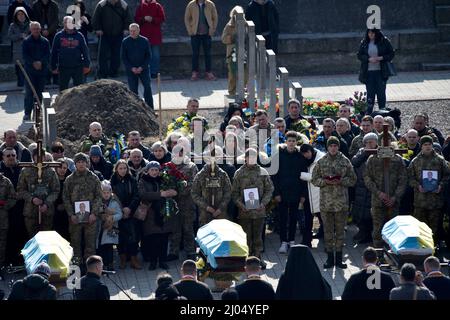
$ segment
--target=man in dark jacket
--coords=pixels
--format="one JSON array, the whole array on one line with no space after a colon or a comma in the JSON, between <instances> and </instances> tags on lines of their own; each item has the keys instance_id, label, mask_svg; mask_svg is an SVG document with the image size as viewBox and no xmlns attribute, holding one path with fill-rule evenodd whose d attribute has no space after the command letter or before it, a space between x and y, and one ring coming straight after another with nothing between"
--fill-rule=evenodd
<instances>
[{"instance_id":1,"label":"man in dark jacket","mask_svg":"<svg viewBox=\"0 0 450 320\"><path fill-rule=\"evenodd\" d=\"M57 292L55 287L50 284L48 280L51 274L51 270L49 266L46 262L41 262L35 269L32 274L26 276L23 280L19 280L15 282L13 286L10 294L8 300L14 301L15 300L56 300L57 296Z\"/></svg>"},{"instance_id":2,"label":"man in dark jacket","mask_svg":"<svg viewBox=\"0 0 450 320\"><path fill-rule=\"evenodd\" d=\"M423 280L423 284L435 294L437 300L450 300L450 278L444 275L440 270L441 269L440 262L438 258L434 256L431 256L424 260L424 269L427 275L425 279Z\"/></svg>"},{"instance_id":3,"label":"man in dark jacket","mask_svg":"<svg viewBox=\"0 0 450 320\"><path fill-rule=\"evenodd\" d=\"M316 140L313 144L314 147L323 152L327 152L327 143L328 139L332 136L336 137L340 141L339 147L339 151L343 153L344 156L349 157L349 149L347 144L345 140L340 136L338 132L335 131L335 122L332 118L327 118L323 120L323 130L318 136Z\"/></svg>"},{"instance_id":4,"label":"man in dark jacket","mask_svg":"<svg viewBox=\"0 0 450 320\"><path fill-rule=\"evenodd\" d=\"M279 253L287 254L288 246L295 246L295 236L299 214L299 203L304 203L307 195L306 188L306 183L299 178L302 171L307 171L306 161L297 146L298 137L298 133L294 131L290 131L286 133L286 145L283 144L278 146L278 156L279 166L277 174L273 177L274 189L275 187L274 195L276 200L279 204L280 239L281 243Z\"/></svg>"},{"instance_id":5,"label":"man in dark jacket","mask_svg":"<svg viewBox=\"0 0 450 320\"><path fill-rule=\"evenodd\" d=\"M64 29L56 34L52 47L51 64L52 72L55 74L59 74L59 88L60 92L68 88L70 80L71 78L75 87L83 83L83 75L89 72L90 61L88 49L84 36L79 32L75 30L74 18L70 16L65 16L63 20L64 24Z\"/></svg>"},{"instance_id":6,"label":"man in dark jacket","mask_svg":"<svg viewBox=\"0 0 450 320\"><path fill-rule=\"evenodd\" d=\"M97 5L94 11L92 25L99 39L99 78L117 77L120 64L120 51L123 35L128 33L128 27L133 22L128 4L123 0L102 0Z\"/></svg>"},{"instance_id":7,"label":"man in dark jacket","mask_svg":"<svg viewBox=\"0 0 450 320\"><path fill-rule=\"evenodd\" d=\"M151 155L151 153L150 149L146 147L142 144L142 140L139 132L137 131L132 131L128 133L128 139L127 150L131 150L136 148L142 151L142 155L144 159L149 160Z\"/></svg>"},{"instance_id":8,"label":"man in dark jacket","mask_svg":"<svg viewBox=\"0 0 450 320\"><path fill-rule=\"evenodd\" d=\"M432 292L427 288L420 285L420 275L416 272L416 268L413 264L409 263L405 263L402 267L400 272L401 284L400 286L396 287L391 290L389 300L435 300L436 298L433 292Z\"/></svg>"},{"instance_id":9,"label":"man in dark jacket","mask_svg":"<svg viewBox=\"0 0 450 320\"><path fill-rule=\"evenodd\" d=\"M364 250L362 258L364 268L350 277L345 286L342 296L342 300L389 300L390 291L396 286L392 278L388 273L381 271L377 265L377 253L375 249L371 247L369 247Z\"/></svg>"},{"instance_id":10,"label":"man in dark jacket","mask_svg":"<svg viewBox=\"0 0 450 320\"><path fill-rule=\"evenodd\" d=\"M103 261L101 257L96 255L94 255L87 258L86 263L87 270L87 274L80 279L80 289L76 289L76 300L110 300L110 294L107 286L101 281L101 277L103 269Z\"/></svg>"},{"instance_id":11,"label":"man in dark jacket","mask_svg":"<svg viewBox=\"0 0 450 320\"><path fill-rule=\"evenodd\" d=\"M122 43L121 52L122 60L124 64L127 75L129 89L137 95L139 95L138 91L139 79L140 79L144 88L144 100L151 109L154 109L152 93L150 82L150 73L149 66L151 57L148 39L139 34L140 28L137 23L132 23L129 27L130 36L125 38Z\"/></svg>"},{"instance_id":12,"label":"man in dark jacket","mask_svg":"<svg viewBox=\"0 0 450 320\"><path fill-rule=\"evenodd\" d=\"M59 14L59 9L58 5L55 1L51 0L38 0L34 2L32 7L34 20L41 24L42 28L42 35L49 40L51 44L58 28Z\"/></svg>"},{"instance_id":13,"label":"man in dark jacket","mask_svg":"<svg viewBox=\"0 0 450 320\"><path fill-rule=\"evenodd\" d=\"M22 53L25 69L33 85L40 100L42 101L42 93L44 89L47 75L48 75L48 67L50 55L50 43L45 37L41 36L41 26L39 22L32 21L30 24L30 29L31 35L24 40L22 44ZM29 84L25 81L25 91L24 108L25 114L23 119L27 121L31 120L31 113L33 109L34 99L33 93ZM30 156L30 162L31 160L31 154Z\"/></svg>"},{"instance_id":14,"label":"man in dark jacket","mask_svg":"<svg viewBox=\"0 0 450 320\"><path fill-rule=\"evenodd\" d=\"M246 259L245 266L245 270L247 275L247 279L242 283L236 286L236 290L238 294L240 300L275 300L275 292L271 284L261 278L260 274L261 270L261 262L259 258L251 256Z\"/></svg>"},{"instance_id":15,"label":"man in dark jacket","mask_svg":"<svg viewBox=\"0 0 450 320\"><path fill-rule=\"evenodd\" d=\"M177 289L181 295L187 298L187 300L213 300L212 294L207 284L197 281L197 268L195 262L192 260L187 260L183 262L181 270L182 279L175 283L174 285Z\"/></svg>"},{"instance_id":16,"label":"man in dark jacket","mask_svg":"<svg viewBox=\"0 0 450 320\"><path fill-rule=\"evenodd\" d=\"M305 119L301 114L301 109L302 107L300 101L296 99L292 99L287 102L288 115L284 118L286 126L286 131L292 130L296 130L294 128L294 124L303 119Z\"/></svg>"},{"instance_id":17,"label":"man in dark jacket","mask_svg":"<svg viewBox=\"0 0 450 320\"><path fill-rule=\"evenodd\" d=\"M266 48L271 49L276 53L278 53L278 46L279 24L279 17L277 9L275 5L272 0L252 0L247 7L245 11L245 19L248 21L253 21L255 25L255 33L258 35L263 35L266 40Z\"/></svg>"},{"instance_id":18,"label":"man in dark jacket","mask_svg":"<svg viewBox=\"0 0 450 320\"><path fill-rule=\"evenodd\" d=\"M113 165L103 157L103 154L101 149L100 146L96 145L92 145L90 150L90 154L91 170L94 171L98 171L102 174L103 178L108 180L111 178L113 171Z\"/></svg>"},{"instance_id":19,"label":"man in dark jacket","mask_svg":"<svg viewBox=\"0 0 450 320\"><path fill-rule=\"evenodd\" d=\"M17 141L17 135L16 130L12 129L9 129L4 132L4 141L0 146L0 151L3 151L8 148L13 148L15 151L15 156L17 161L22 162L32 162L32 159L30 151L24 146L21 142Z\"/></svg>"}]
</instances>

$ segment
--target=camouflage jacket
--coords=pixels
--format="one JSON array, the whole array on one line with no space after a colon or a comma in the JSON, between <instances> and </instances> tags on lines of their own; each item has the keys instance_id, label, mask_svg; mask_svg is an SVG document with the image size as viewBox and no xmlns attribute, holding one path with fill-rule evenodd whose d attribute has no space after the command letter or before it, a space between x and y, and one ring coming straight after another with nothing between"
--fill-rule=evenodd
<instances>
[{"instance_id":1,"label":"camouflage jacket","mask_svg":"<svg viewBox=\"0 0 450 320\"><path fill-rule=\"evenodd\" d=\"M265 208L261 210L253 209L245 212L244 193L244 189L254 188L258 188L258 193L260 205L267 206L271 200L274 190L273 182L265 169L258 165L250 166L244 165L237 170L233 178L232 193L232 197L239 210L238 219L254 219L261 218L266 216L266 212Z\"/></svg>"},{"instance_id":2,"label":"camouflage jacket","mask_svg":"<svg viewBox=\"0 0 450 320\"><path fill-rule=\"evenodd\" d=\"M385 192L384 185L384 160L376 155L372 155L367 159L366 168L364 172L364 182L368 190L372 193L371 202L372 207L377 207L379 208L384 206L382 201L378 198L378 192ZM397 207L406 189L407 183L408 182L407 171L401 156L395 154L394 158L390 159L389 166L389 197L395 197Z\"/></svg>"},{"instance_id":3,"label":"camouflage jacket","mask_svg":"<svg viewBox=\"0 0 450 320\"><path fill-rule=\"evenodd\" d=\"M426 156L421 152L412 160L408 168L409 185L414 189L414 206L418 208L437 209L442 208L444 204L443 193L444 187L450 178L450 170L448 165L444 159L433 151L430 156ZM418 189L419 185L422 185L422 178L423 170L430 170L437 171L439 185L441 186L441 193L436 193L432 192L420 193Z\"/></svg>"},{"instance_id":4,"label":"camouflage jacket","mask_svg":"<svg viewBox=\"0 0 450 320\"><path fill-rule=\"evenodd\" d=\"M335 212L348 211L349 207L349 203L348 188L355 185L357 178L349 159L344 156L340 151L336 156L332 156L328 153L317 162L312 174L312 184L320 188L320 212ZM337 185L327 185L324 178L328 176L341 176L341 184Z\"/></svg>"},{"instance_id":5,"label":"camouflage jacket","mask_svg":"<svg viewBox=\"0 0 450 320\"><path fill-rule=\"evenodd\" d=\"M349 156L352 157L356 155L358 153L359 149L364 147L363 139L365 135L366 134L362 131L361 130L360 134L355 137L352 141L350 146L349 147ZM376 131L377 130L372 130L372 132L378 134Z\"/></svg>"},{"instance_id":6,"label":"camouflage jacket","mask_svg":"<svg viewBox=\"0 0 450 320\"><path fill-rule=\"evenodd\" d=\"M102 134L102 137L99 139L95 139L89 135L90 136L86 137L81 143L80 150L80 152L88 154L92 145L99 145L105 158L109 158L110 152L110 150L114 148L113 147L112 141L109 140L106 135Z\"/></svg>"},{"instance_id":7,"label":"camouflage jacket","mask_svg":"<svg viewBox=\"0 0 450 320\"><path fill-rule=\"evenodd\" d=\"M74 172L67 177L64 183L63 194L63 200L66 212L68 213L69 217L74 214L74 206L77 201L90 201L90 212L98 216L103 210L102 197L100 181L94 173L88 170L84 171L86 172L81 173L77 171Z\"/></svg>"},{"instance_id":8,"label":"camouflage jacket","mask_svg":"<svg viewBox=\"0 0 450 320\"><path fill-rule=\"evenodd\" d=\"M53 210L53 205L59 196L60 188L60 182L54 169L50 168L43 168L42 175L42 181L40 185L38 183L38 176L37 169L32 167L24 167L20 174L17 189L18 199L21 199L25 201L23 215L28 217L37 211L38 207L32 203L32 199L36 197L42 200L47 206L49 210Z\"/></svg>"},{"instance_id":9,"label":"camouflage jacket","mask_svg":"<svg viewBox=\"0 0 450 320\"><path fill-rule=\"evenodd\" d=\"M197 166L193 162L189 160L189 162L186 161L178 165L176 165L177 169L185 175L187 179L187 187L181 189L178 194L177 199L183 199L188 198L191 194L191 190L194 179L198 172L198 170Z\"/></svg>"},{"instance_id":10,"label":"camouflage jacket","mask_svg":"<svg viewBox=\"0 0 450 320\"><path fill-rule=\"evenodd\" d=\"M1 173L0 174L0 230L8 229L9 224L8 221L8 210L12 208L16 203L16 194L13 185L10 180ZM1 231L4 232L6 231Z\"/></svg>"},{"instance_id":11,"label":"camouflage jacket","mask_svg":"<svg viewBox=\"0 0 450 320\"><path fill-rule=\"evenodd\" d=\"M231 183L229 178L225 171L216 166L215 173L219 183L220 187L208 187L211 175L210 176L211 166L207 163L194 178L191 189L191 195L193 200L200 210L205 214L207 207L211 206L212 195L214 195L215 209L219 208L224 215L227 211L227 207L231 197Z\"/></svg>"}]
</instances>

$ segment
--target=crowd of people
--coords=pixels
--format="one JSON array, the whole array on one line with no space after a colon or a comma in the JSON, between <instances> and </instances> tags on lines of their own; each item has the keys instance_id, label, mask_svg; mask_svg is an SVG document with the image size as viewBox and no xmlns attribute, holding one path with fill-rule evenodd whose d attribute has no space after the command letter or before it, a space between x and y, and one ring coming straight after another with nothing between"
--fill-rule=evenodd
<instances>
[{"instance_id":1,"label":"crowd of people","mask_svg":"<svg viewBox=\"0 0 450 320\"><path fill-rule=\"evenodd\" d=\"M2 181L1 198L2 228L0 246L0 264L17 263L20 247L40 230L55 230L69 241L74 250L74 261L81 265L90 256L100 254L107 270L114 270L114 246L118 250L121 268L143 269L141 258L148 263L148 270L169 269L168 261L178 260L183 249L188 260L195 260L196 247L194 237L197 229L215 219L228 219L240 224L247 235L248 254L257 258L263 270L266 265L263 256L267 216L276 216L276 229L280 236L280 253L285 254L295 247L298 224L302 235L301 244L312 249L312 237L322 238L327 257L324 268L346 268L344 250L345 230L350 216L359 229L353 240L359 243L372 243L376 247L383 247L381 229L385 222L399 214L409 214L426 223L432 229L435 242L440 247L447 236L442 222L449 209L449 138L443 140L439 130L430 126L427 114L417 114L410 128L400 135L389 119L365 115L358 124L345 104L340 107L338 123L343 123L346 130L339 129L332 118L325 119L322 132L316 134L298 123L305 120L299 111L300 102L294 99L289 101L287 117L275 119L276 129L265 110L258 110L248 120L238 104L232 104L220 128L206 130L207 120L199 115L199 100L191 98L181 119L187 119L188 131L170 130L165 141L154 142L150 148L143 145L139 131L130 131L120 159L113 159L113 145L99 122L93 122L73 159L65 157L63 144L56 140L44 160L60 162L59 168L43 167L40 184L34 167L21 168L20 163L37 161L37 144L26 147L18 141L15 130L6 130L1 148L2 156L0 167ZM387 129L387 140L391 146L405 148L404 154L392 156L388 167L389 175L384 174L384 161L375 151L384 141L383 123ZM313 235L313 216L319 217L320 229ZM352 139L349 147L342 135L343 130ZM271 158L266 154L267 144L271 142ZM388 177L389 190L385 191L384 177ZM303 128L300 133L291 129Z\"/></svg>"}]
</instances>

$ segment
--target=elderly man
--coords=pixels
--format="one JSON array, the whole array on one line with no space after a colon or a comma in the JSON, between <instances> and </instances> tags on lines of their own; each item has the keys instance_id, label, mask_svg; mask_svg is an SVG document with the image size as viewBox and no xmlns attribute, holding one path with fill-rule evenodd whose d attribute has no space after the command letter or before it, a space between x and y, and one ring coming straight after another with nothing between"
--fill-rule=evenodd
<instances>
[{"instance_id":1,"label":"elderly man","mask_svg":"<svg viewBox=\"0 0 450 320\"><path fill-rule=\"evenodd\" d=\"M410 186L414 189L414 216L419 220L426 223L430 227L433 232L434 239L437 240L437 234L441 218L441 212L444 205L443 191L450 178L450 170L446 161L434 151L432 137L426 135L421 137L420 141L421 147L421 152L413 159L408 168ZM425 190L423 183L425 171L435 171L438 179L438 187L434 190Z\"/></svg>"},{"instance_id":2,"label":"elderly man","mask_svg":"<svg viewBox=\"0 0 450 320\"><path fill-rule=\"evenodd\" d=\"M384 159L376 154L369 156L366 165L366 169L364 173L364 181L367 188L371 193L371 211L373 226L373 231L372 235L373 241L375 247L383 247L383 242L381 234L382 228L384 224L398 214L400 201L405 191L408 181L407 172L401 156L397 155L389 160L389 180L388 182L389 190L385 190L385 177L382 173L384 169Z\"/></svg>"},{"instance_id":3,"label":"elderly man","mask_svg":"<svg viewBox=\"0 0 450 320\"><path fill-rule=\"evenodd\" d=\"M344 229L347 217L347 213L349 208L348 195L348 188L355 185L357 178L351 163L339 150L340 140L332 135L327 141L327 154L317 162L312 174L312 184L320 188L320 210L324 225L324 231L325 249L328 255L324 268L330 268L336 266L343 269L348 268L346 264L342 262L342 250L344 243L344 237L345 233Z\"/></svg>"},{"instance_id":4,"label":"elderly man","mask_svg":"<svg viewBox=\"0 0 450 320\"><path fill-rule=\"evenodd\" d=\"M9 129L4 132L4 141L0 146L0 152L3 152L7 147L12 148L15 150L16 156L17 161L22 162L32 162L32 159L30 151L24 146L21 142L17 141L17 135L15 130L13 129Z\"/></svg>"},{"instance_id":5,"label":"elderly man","mask_svg":"<svg viewBox=\"0 0 450 320\"><path fill-rule=\"evenodd\" d=\"M344 104L341 104L338 111L338 117L341 118L346 118L350 123L352 132L355 137L360 134L361 130L360 128L351 121L351 110L349 106Z\"/></svg>"},{"instance_id":6,"label":"elderly man","mask_svg":"<svg viewBox=\"0 0 450 320\"><path fill-rule=\"evenodd\" d=\"M124 35L128 34L128 27L132 22L131 11L129 6L125 0L101 0L96 6L93 14L92 25L99 39L99 78L117 77L120 64L120 50L122 41Z\"/></svg>"},{"instance_id":7,"label":"elderly man","mask_svg":"<svg viewBox=\"0 0 450 320\"><path fill-rule=\"evenodd\" d=\"M383 128L384 120L383 116L379 115L378 115L374 117L373 120L374 129L376 130L378 134L381 134L383 132Z\"/></svg>"},{"instance_id":8,"label":"elderly man","mask_svg":"<svg viewBox=\"0 0 450 320\"><path fill-rule=\"evenodd\" d=\"M142 151L143 158L147 160L149 160L151 155L151 153L150 149L146 147L142 144L142 140L139 132L137 131L132 131L128 133L128 144L127 146L128 150L136 149L136 148Z\"/></svg>"},{"instance_id":9,"label":"elderly man","mask_svg":"<svg viewBox=\"0 0 450 320\"><path fill-rule=\"evenodd\" d=\"M372 132L376 134L378 132L374 129L373 125L373 121L374 121L372 117L368 115L367 115L362 118L361 125L361 130L360 134L353 139L351 145L350 144L349 156L351 157L355 156L359 149L363 147L364 147L363 140L364 136L369 133Z\"/></svg>"},{"instance_id":10,"label":"elderly man","mask_svg":"<svg viewBox=\"0 0 450 320\"><path fill-rule=\"evenodd\" d=\"M427 124L428 122L428 118L426 115L422 114L418 114L414 116L413 125L413 129L415 129L418 133L419 137L426 135L432 136L433 142L437 142L442 146L444 143L444 139L442 135L437 129L429 127Z\"/></svg>"},{"instance_id":11,"label":"elderly man","mask_svg":"<svg viewBox=\"0 0 450 320\"><path fill-rule=\"evenodd\" d=\"M327 143L328 139L332 136L336 137L339 141L339 151L343 153L347 157L349 156L348 151L348 146L345 140L335 131L336 125L334 120L330 118L326 118L323 122L323 131L319 134L317 138L313 144L314 147L323 152L326 152L327 148Z\"/></svg>"},{"instance_id":12,"label":"elderly man","mask_svg":"<svg viewBox=\"0 0 450 320\"><path fill-rule=\"evenodd\" d=\"M149 161L143 158L143 153L140 149L136 148L130 151L130 155L129 157L128 164L130 168L131 173L135 178L139 178L139 177L141 173L145 168L149 162Z\"/></svg>"},{"instance_id":13,"label":"elderly man","mask_svg":"<svg viewBox=\"0 0 450 320\"><path fill-rule=\"evenodd\" d=\"M42 101L42 93L44 89L46 81L49 71L48 67L50 59L50 43L45 37L41 35L41 26L39 22L33 21L30 24L30 29L31 35L24 40L22 44L22 53L25 69L40 100ZM31 114L35 98L31 89L31 88L26 80L25 85L24 112L25 112L23 120L26 121L31 121Z\"/></svg>"},{"instance_id":14,"label":"elderly man","mask_svg":"<svg viewBox=\"0 0 450 320\"><path fill-rule=\"evenodd\" d=\"M273 124L270 123L268 114L266 110L260 110L262 109L256 111L255 116L256 117L255 122L257 123L248 129L249 140L250 146L256 148L263 145L265 141L271 137L272 132L275 128Z\"/></svg>"},{"instance_id":15,"label":"elderly man","mask_svg":"<svg viewBox=\"0 0 450 320\"><path fill-rule=\"evenodd\" d=\"M89 55L89 50L83 35L75 29L74 18L71 16L65 16L63 20L64 29L60 31L56 34L53 42L51 58L51 67L53 74L59 74L59 90L60 92L68 88L70 80L73 79L73 85L77 86L83 83L84 79L83 75L89 73L90 60Z\"/></svg>"},{"instance_id":16,"label":"elderly man","mask_svg":"<svg viewBox=\"0 0 450 320\"><path fill-rule=\"evenodd\" d=\"M81 144L80 151L86 154L90 154L89 153L91 146L95 144L99 145L101 149L104 156L108 157L112 148L111 142L103 132L101 124L98 122L92 122L89 126L89 136L84 139Z\"/></svg>"},{"instance_id":17,"label":"elderly man","mask_svg":"<svg viewBox=\"0 0 450 320\"><path fill-rule=\"evenodd\" d=\"M152 109L154 109L152 93L150 81L150 68L149 66L151 58L149 43L147 38L140 35L140 26L136 23L132 23L129 27L130 35L122 41L121 52L122 61L125 67L127 76L129 89L137 95L139 96L138 89L140 79L144 89L144 99L147 105Z\"/></svg>"},{"instance_id":18,"label":"elderly man","mask_svg":"<svg viewBox=\"0 0 450 320\"><path fill-rule=\"evenodd\" d=\"M300 101L296 99L290 99L287 104L288 114L284 119L286 123L286 131L293 130L293 125L297 123L299 121L303 119L306 119L299 113L301 113L301 109L302 107Z\"/></svg>"}]
</instances>

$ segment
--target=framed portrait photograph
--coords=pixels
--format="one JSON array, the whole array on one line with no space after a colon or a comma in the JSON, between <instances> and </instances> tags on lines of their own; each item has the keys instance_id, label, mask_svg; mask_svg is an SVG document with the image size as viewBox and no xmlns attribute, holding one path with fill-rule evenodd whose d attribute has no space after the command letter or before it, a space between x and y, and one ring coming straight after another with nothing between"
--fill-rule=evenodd
<instances>
[{"instance_id":1,"label":"framed portrait photograph","mask_svg":"<svg viewBox=\"0 0 450 320\"><path fill-rule=\"evenodd\" d=\"M256 209L258 209L260 206L260 202L258 189L256 188L250 188L248 189L244 189L244 200L245 206L247 210Z\"/></svg>"},{"instance_id":2,"label":"framed portrait photograph","mask_svg":"<svg viewBox=\"0 0 450 320\"><path fill-rule=\"evenodd\" d=\"M438 172L435 170L422 170L422 186L426 193L427 192L433 192L437 191L439 185L438 176Z\"/></svg>"},{"instance_id":3,"label":"framed portrait photograph","mask_svg":"<svg viewBox=\"0 0 450 320\"><path fill-rule=\"evenodd\" d=\"M74 203L75 216L76 215L78 219L78 223L87 223L89 222L90 208L90 202L88 201L78 201Z\"/></svg>"}]
</instances>

